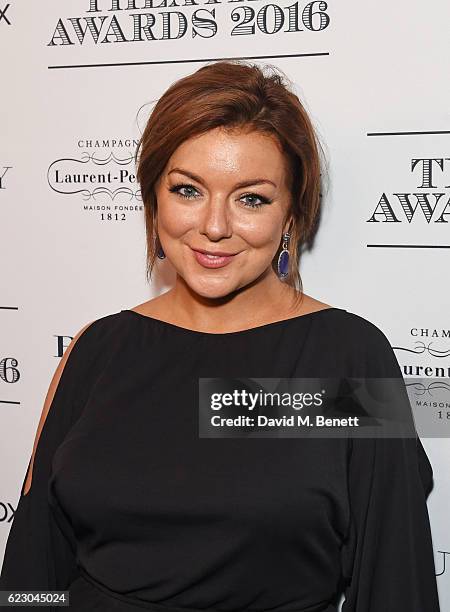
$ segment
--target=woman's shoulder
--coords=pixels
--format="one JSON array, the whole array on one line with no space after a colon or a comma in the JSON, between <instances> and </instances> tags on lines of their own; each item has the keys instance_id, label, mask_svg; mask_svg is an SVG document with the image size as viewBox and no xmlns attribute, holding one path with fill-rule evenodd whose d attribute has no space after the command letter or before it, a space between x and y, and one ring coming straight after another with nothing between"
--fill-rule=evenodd
<instances>
[{"instance_id":1,"label":"woman's shoulder","mask_svg":"<svg viewBox=\"0 0 450 612\"><path fill-rule=\"evenodd\" d=\"M95 317L81 327L74 338L72 353L72 361L78 361L92 364L101 359L103 355L108 355L113 349L114 345L119 345L121 338L126 335L126 322L125 311L120 310L111 313L101 314Z\"/></svg>"},{"instance_id":2,"label":"woman's shoulder","mask_svg":"<svg viewBox=\"0 0 450 612\"><path fill-rule=\"evenodd\" d=\"M323 302L305 294L305 314L318 312L318 324L315 329L324 331L327 335L330 334L347 343L359 345L369 343L373 346L384 348L389 341L383 329L376 323L369 318L345 308L336 305Z\"/></svg>"},{"instance_id":3,"label":"woman's shoulder","mask_svg":"<svg viewBox=\"0 0 450 612\"><path fill-rule=\"evenodd\" d=\"M369 372L371 376L392 377L400 376L400 368L389 338L383 325L375 322L370 318L346 309L334 309L333 316L327 320L326 333L333 336L333 345L340 358L346 361L349 367L365 376Z\"/></svg>"},{"instance_id":4,"label":"woman's shoulder","mask_svg":"<svg viewBox=\"0 0 450 612\"><path fill-rule=\"evenodd\" d=\"M335 315L336 330L347 336L350 339L370 341L382 345L389 341L387 336L384 330L384 326L380 323L375 323L372 319L348 309L333 307Z\"/></svg>"},{"instance_id":5,"label":"woman's shoulder","mask_svg":"<svg viewBox=\"0 0 450 612\"><path fill-rule=\"evenodd\" d=\"M122 314L125 311L117 311L111 313L101 314L84 325L77 334L79 345L83 344L85 345L93 343L118 331L122 326L123 317Z\"/></svg>"}]
</instances>

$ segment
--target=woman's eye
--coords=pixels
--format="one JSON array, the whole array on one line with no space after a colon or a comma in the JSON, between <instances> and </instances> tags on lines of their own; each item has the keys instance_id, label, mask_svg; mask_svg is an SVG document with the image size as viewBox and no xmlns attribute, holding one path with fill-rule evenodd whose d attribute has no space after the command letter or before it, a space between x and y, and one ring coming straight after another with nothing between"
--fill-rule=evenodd
<instances>
[{"instance_id":1,"label":"woman's eye","mask_svg":"<svg viewBox=\"0 0 450 612\"><path fill-rule=\"evenodd\" d=\"M191 199L195 196L193 192L193 191L198 193L196 189L193 185L187 184L180 184L172 186L169 190L169 191L173 193L176 193L180 196L186 199ZM186 190L187 190L187 194L186 192L182 193L181 189Z\"/></svg>"},{"instance_id":2,"label":"woman's eye","mask_svg":"<svg viewBox=\"0 0 450 612\"><path fill-rule=\"evenodd\" d=\"M170 187L169 192L178 194L181 197L185 199L195 199L198 195L198 191L193 185L189 184L178 184ZM265 204L269 203L272 201L256 193L249 193L241 196L241 201L243 198L247 198L251 201L247 201L243 206L254 209L261 208Z\"/></svg>"},{"instance_id":3,"label":"woman's eye","mask_svg":"<svg viewBox=\"0 0 450 612\"><path fill-rule=\"evenodd\" d=\"M243 195L242 198L251 198L253 201L248 202L244 205L250 208L259 208L266 204L270 203L270 200L269 200L263 196L254 193ZM261 201L259 202L255 202L255 198L259 200Z\"/></svg>"}]
</instances>

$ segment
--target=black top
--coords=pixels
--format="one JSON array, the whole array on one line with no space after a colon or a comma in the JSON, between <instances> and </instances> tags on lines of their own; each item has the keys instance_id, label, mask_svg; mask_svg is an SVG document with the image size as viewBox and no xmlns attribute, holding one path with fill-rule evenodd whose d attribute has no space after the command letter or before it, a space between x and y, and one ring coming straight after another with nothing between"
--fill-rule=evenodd
<instances>
[{"instance_id":1,"label":"black top","mask_svg":"<svg viewBox=\"0 0 450 612\"><path fill-rule=\"evenodd\" d=\"M432 487L432 468L419 438L313 438L206 439L198 436L198 404L195 396L199 377L402 377L399 365L384 332L363 317L337 307L236 332L215 334L191 330L125 310L96 319L81 335L69 355L38 443L30 492L21 496L8 539L0 581L0 589L67 589L81 575L127 602L155 602L163 607L194 610L296 612L335 611L342 591L346 597L342 612L439 612L431 533L426 498Z\"/></svg>"}]
</instances>

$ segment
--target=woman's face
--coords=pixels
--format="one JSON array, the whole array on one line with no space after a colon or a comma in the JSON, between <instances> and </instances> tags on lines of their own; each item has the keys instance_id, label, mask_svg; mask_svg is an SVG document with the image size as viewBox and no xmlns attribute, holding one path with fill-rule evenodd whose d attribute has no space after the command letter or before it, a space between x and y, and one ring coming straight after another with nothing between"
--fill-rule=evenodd
<instances>
[{"instance_id":1,"label":"woman's face","mask_svg":"<svg viewBox=\"0 0 450 612\"><path fill-rule=\"evenodd\" d=\"M166 256L189 287L199 295L212 298L222 297L245 286L267 272L272 272L271 263L279 247L283 232L288 230L290 219L283 223L289 207L290 195L286 185L285 160L274 138L257 132L247 133L228 132L220 127L182 143L171 157L155 188L157 203L157 231ZM222 260L210 263L197 259L196 249L215 253L220 252L233 255L224 266Z\"/></svg>"}]
</instances>

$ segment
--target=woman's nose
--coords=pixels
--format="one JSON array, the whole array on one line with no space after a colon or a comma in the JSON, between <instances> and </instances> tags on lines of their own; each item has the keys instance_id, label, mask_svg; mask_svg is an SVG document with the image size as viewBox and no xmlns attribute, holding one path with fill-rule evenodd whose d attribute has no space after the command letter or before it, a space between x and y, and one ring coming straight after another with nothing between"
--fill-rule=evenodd
<instances>
[{"instance_id":1,"label":"woman's nose","mask_svg":"<svg viewBox=\"0 0 450 612\"><path fill-rule=\"evenodd\" d=\"M206 202L204 208L201 213L200 224L200 230L212 239L216 240L223 237L228 237L232 234L231 226L232 224L228 207L226 200L222 197L217 197Z\"/></svg>"}]
</instances>

